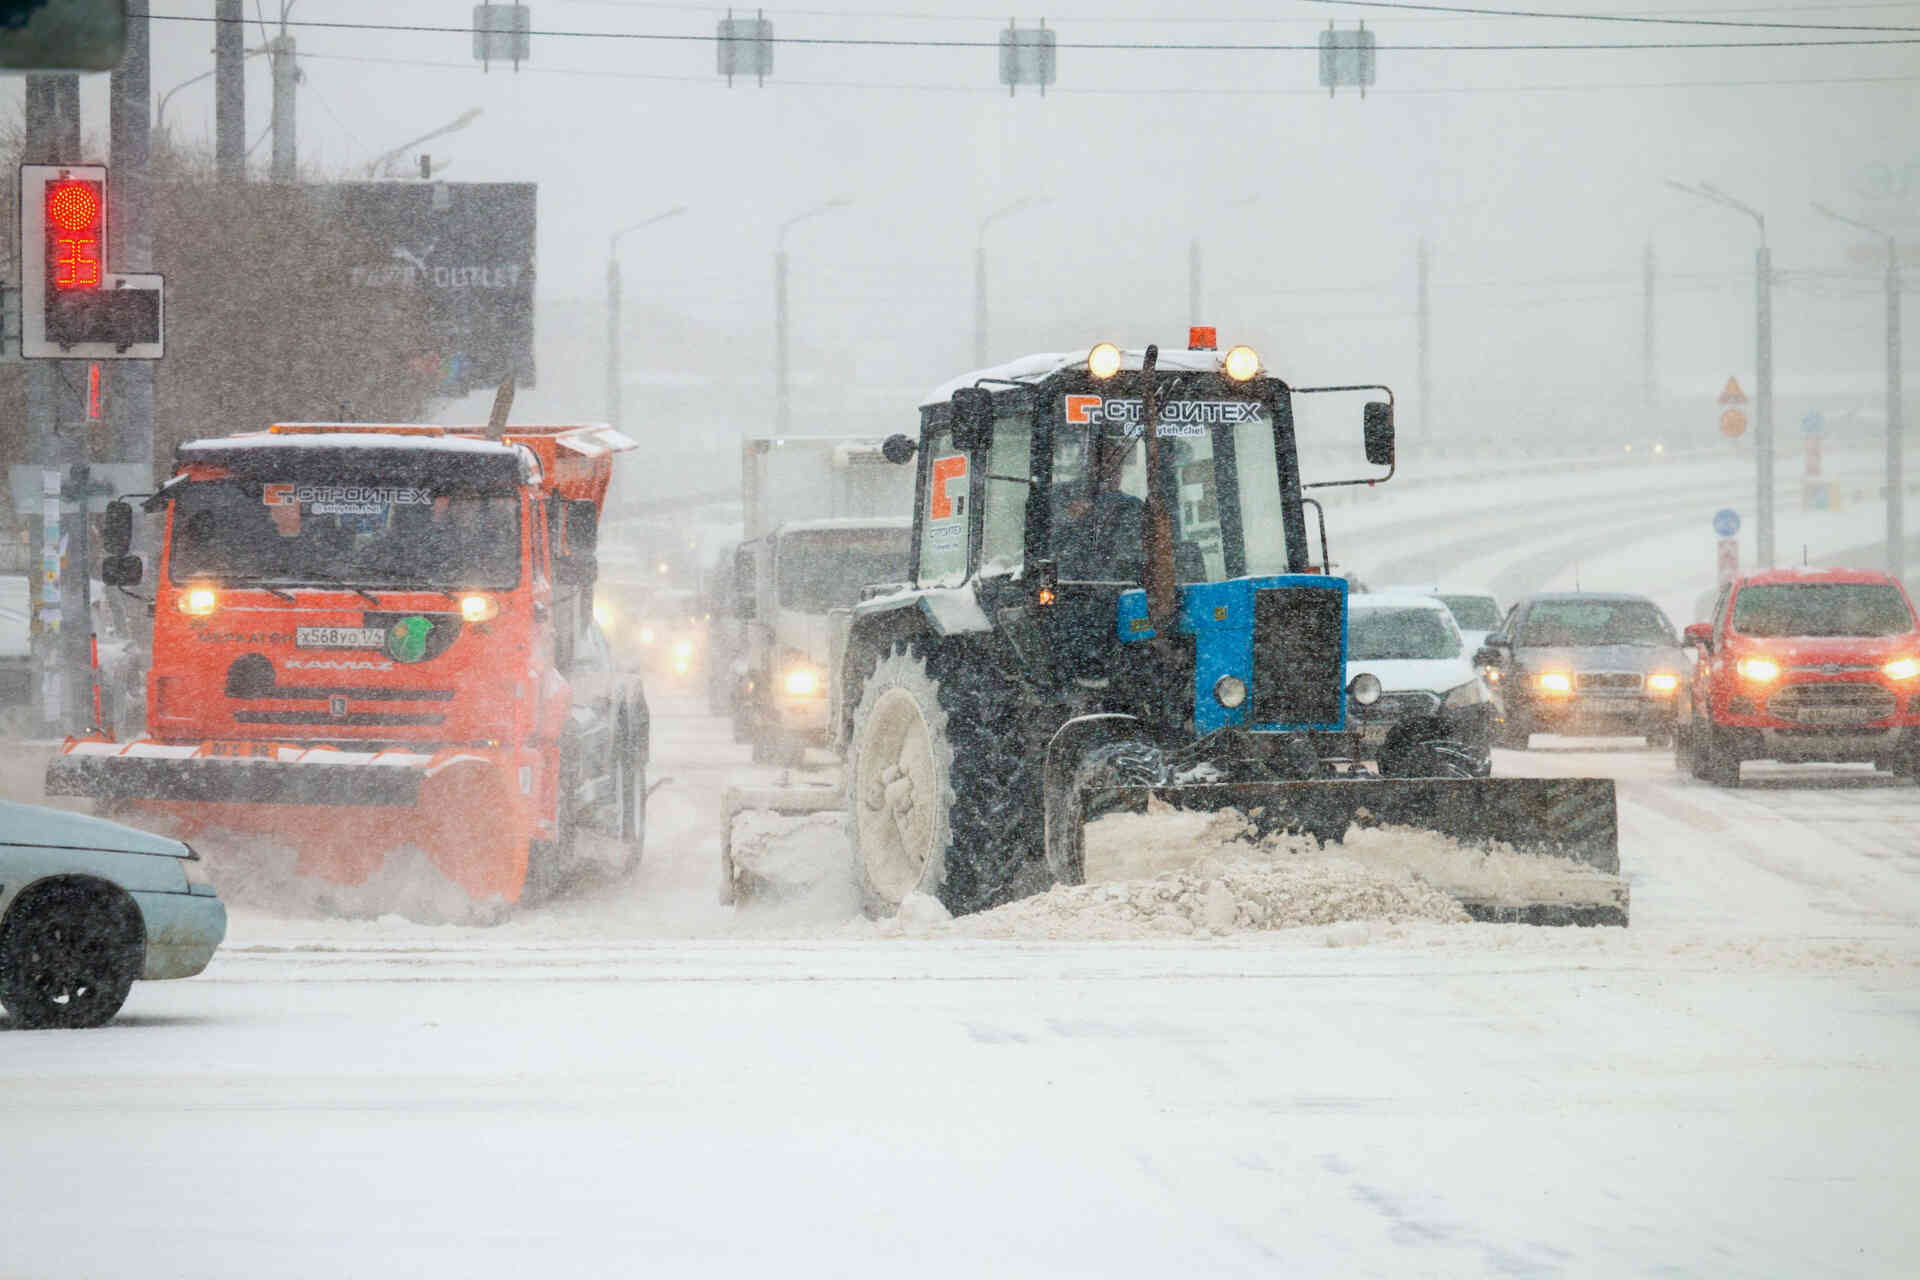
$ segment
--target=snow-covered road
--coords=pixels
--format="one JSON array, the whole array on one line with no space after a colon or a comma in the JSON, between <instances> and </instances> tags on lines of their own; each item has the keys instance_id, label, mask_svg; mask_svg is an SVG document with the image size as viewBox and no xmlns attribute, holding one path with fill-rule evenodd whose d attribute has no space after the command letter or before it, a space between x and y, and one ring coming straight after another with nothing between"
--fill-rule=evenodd
<instances>
[{"instance_id":1,"label":"snow-covered road","mask_svg":"<svg viewBox=\"0 0 1920 1280\"><path fill-rule=\"evenodd\" d=\"M717 903L719 792L729 782L774 779L689 699L660 694L648 858L630 881L597 880L490 930L320 918L281 904L238 903L227 945L203 978L138 986L118 1023L94 1033L0 1032L0 1276L1049 1275L1909 1275L1920 1273L1920 1163L1910 1139L1920 1095L1920 790L1864 768L1749 765L1740 791L1719 791L1678 775L1669 756L1622 742L1536 738L1532 752L1496 752L1496 773L1617 777L1634 925L1624 931L1373 922L1173 941L1038 942L883 936L836 893L736 912ZM1599 506L1551 541L1478 511L1446 532L1472 575L1564 575L1549 550L1580 548L1586 582L1684 601L1711 570L1707 538L1652 518L1593 550ZM1841 548L1872 537L1868 511L1783 516L1782 545L1802 529ZM1434 545L1419 519L1381 507L1372 547L1406 562ZM1371 526L1357 512L1335 554Z\"/></svg>"}]
</instances>

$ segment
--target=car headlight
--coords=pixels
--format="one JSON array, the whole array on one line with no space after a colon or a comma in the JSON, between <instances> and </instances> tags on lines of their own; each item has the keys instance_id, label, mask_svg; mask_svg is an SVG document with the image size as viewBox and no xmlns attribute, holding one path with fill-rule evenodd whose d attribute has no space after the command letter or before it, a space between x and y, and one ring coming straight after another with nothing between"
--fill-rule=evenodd
<instances>
[{"instance_id":1,"label":"car headlight","mask_svg":"<svg viewBox=\"0 0 1920 1280\"><path fill-rule=\"evenodd\" d=\"M688 659L693 655L694 646L692 641L683 639L675 642L672 647L672 653L674 658L682 660Z\"/></svg>"},{"instance_id":2,"label":"car headlight","mask_svg":"<svg viewBox=\"0 0 1920 1280\"><path fill-rule=\"evenodd\" d=\"M1536 684L1540 691L1551 694L1570 694L1573 688L1573 678L1571 674L1563 672L1544 672L1537 677Z\"/></svg>"},{"instance_id":3,"label":"car headlight","mask_svg":"<svg viewBox=\"0 0 1920 1280\"><path fill-rule=\"evenodd\" d=\"M655 635L653 628L646 626L642 626L639 631L639 642L643 645L650 645L654 643Z\"/></svg>"},{"instance_id":4,"label":"car headlight","mask_svg":"<svg viewBox=\"0 0 1920 1280\"><path fill-rule=\"evenodd\" d=\"M1677 690L1679 683L1679 678L1674 673L1653 673L1647 677L1646 686L1649 692L1656 694L1671 694Z\"/></svg>"},{"instance_id":5,"label":"car headlight","mask_svg":"<svg viewBox=\"0 0 1920 1280\"><path fill-rule=\"evenodd\" d=\"M1247 687L1244 681L1233 675L1223 675L1214 683L1213 692L1217 702L1222 706L1229 709L1237 708L1245 702L1247 695Z\"/></svg>"},{"instance_id":6,"label":"car headlight","mask_svg":"<svg viewBox=\"0 0 1920 1280\"><path fill-rule=\"evenodd\" d=\"M1766 683L1775 680L1780 675L1780 669L1777 663L1770 659L1759 657L1747 657L1739 660L1736 665L1737 672L1743 678L1756 683Z\"/></svg>"},{"instance_id":7,"label":"car headlight","mask_svg":"<svg viewBox=\"0 0 1920 1280\"><path fill-rule=\"evenodd\" d=\"M1908 680L1920 675L1920 661L1912 657L1904 657L1887 662L1883 668L1884 674L1893 680Z\"/></svg>"},{"instance_id":8,"label":"car headlight","mask_svg":"<svg viewBox=\"0 0 1920 1280\"><path fill-rule=\"evenodd\" d=\"M1481 680L1475 679L1450 690L1444 697L1444 707L1459 709L1478 705L1491 700Z\"/></svg>"},{"instance_id":9,"label":"car headlight","mask_svg":"<svg viewBox=\"0 0 1920 1280\"><path fill-rule=\"evenodd\" d=\"M808 697L813 696L820 692L820 681L818 672L811 668L802 667L789 670L783 678L783 686L786 693L793 696Z\"/></svg>"}]
</instances>

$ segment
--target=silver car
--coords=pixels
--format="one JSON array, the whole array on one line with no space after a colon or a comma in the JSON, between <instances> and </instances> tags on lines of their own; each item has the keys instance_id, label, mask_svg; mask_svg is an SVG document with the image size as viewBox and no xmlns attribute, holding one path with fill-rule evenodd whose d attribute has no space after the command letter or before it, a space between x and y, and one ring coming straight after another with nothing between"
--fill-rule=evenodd
<instances>
[{"instance_id":1,"label":"silver car","mask_svg":"<svg viewBox=\"0 0 1920 1280\"><path fill-rule=\"evenodd\" d=\"M227 913L193 850L182 842L87 815L0 800L0 1002L18 1028L93 1027L106 1023L119 1011L134 980L184 978L203 972L226 933Z\"/></svg>"}]
</instances>

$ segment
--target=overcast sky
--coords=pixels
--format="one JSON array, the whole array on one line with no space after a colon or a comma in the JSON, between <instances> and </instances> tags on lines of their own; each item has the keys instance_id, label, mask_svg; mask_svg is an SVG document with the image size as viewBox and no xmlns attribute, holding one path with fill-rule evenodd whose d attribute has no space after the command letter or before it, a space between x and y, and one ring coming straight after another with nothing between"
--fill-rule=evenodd
<instances>
[{"instance_id":1,"label":"overcast sky","mask_svg":"<svg viewBox=\"0 0 1920 1280\"><path fill-rule=\"evenodd\" d=\"M1206 315L1226 341L1251 340L1279 373L1296 380L1414 380L1415 244L1432 241L1435 404L1587 402L1640 386L1641 252L1651 236L1661 268L1659 370L1669 382L1751 376L1753 224L1666 188L1661 179L1708 180L1765 211L1782 285L1776 297L1778 378L1880 375L1882 306L1863 240L1812 213L1811 200L1902 227L1920 256L1920 46L1712 50L1402 51L1395 44L1619 43L1848 38L1834 33L1472 17L1316 4L1218 0L1185 9L1119 0L1046 13L1061 41L1311 44L1328 22L1366 20L1381 42L1375 91L1327 97L1312 52L1059 51L1059 80L1047 96L999 89L993 49L782 45L767 87L720 81L711 43L536 35L528 66L481 73L466 33L301 28L300 159L341 175L476 106L473 125L427 146L457 181L536 181L540 187L539 289L545 302L601 297L609 232L674 204L693 212L627 238L622 253L629 298L729 336L742 363L771 362L771 256L779 223L836 195L854 203L790 231L797 368L831 350L862 383L914 391L971 365L972 250L982 215L1026 196L1046 200L989 230L992 359L1110 339L1130 345L1184 338L1189 238L1205 242ZM970 0L888 0L885 11L769 10L781 37L992 40L1008 14ZM534 0L535 30L710 36L721 8L613 0ZM1758 4L1650 11L1638 0L1566 10L1920 27L1920 4ZM467 0L297 0L295 20L466 26ZM211 66L210 25L155 20L155 95ZM212 136L212 81L182 89L167 110L177 134ZM266 59L255 58L248 79L248 135L266 128L271 97ZM88 129L104 136L106 76L83 89ZM211 15L211 0L154 0L155 14ZM630 368L647 367L649 318L628 336Z\"/></svg>"}]
</instances>

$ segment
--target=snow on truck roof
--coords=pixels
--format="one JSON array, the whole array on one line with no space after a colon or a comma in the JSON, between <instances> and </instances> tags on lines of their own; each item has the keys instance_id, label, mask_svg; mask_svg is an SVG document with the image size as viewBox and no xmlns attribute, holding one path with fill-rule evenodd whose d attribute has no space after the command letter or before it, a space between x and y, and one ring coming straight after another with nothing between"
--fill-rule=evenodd
<instances>
[{"instance_id":1,"label":"snow on truck roof","mask_svg":"<svg viewBox=\"0 0 1920 1280\"><path fill-rule=\"evenodd\" d=\"M863 516L816 518L784 522L772 531L775 536L793 533L844 530L894 529L909 530L912 525L912 516Z\"/></svg>"},{"instance_id":2,"label":"snow on truck roof","mask_svg":"<svg viewBox=\"0 0 1920 1280\"><path fill-rule=\"evenodd\" d=\"M376 432L330 431L305 434L269 434L264 432L193 440L179 445L177 452L184 459L242 449L379 449L469 453L479 456L512 456L515 446L496 441L458 436Z\"/></svg>"},{"instance_id":3,"label":"snow on truck roof","mask_svg":"<svg viewBox=\"0 0 1920 1280\"><path fill-rule=\"evenodd\" d=\"M972 386L983 380L1035 384L1058 372L1084 366L1091 352L1090 348L1076 352L1040 353L1023 357L1000 365L974 371L947 381L928 393L920 403L923 408L947 402L955 390ZM1176 372L1221 372L1224 352L1210 350L1164 349L1159 352L1158 369ZM1144 356L1143 348L1121 351L1121 371L1140 371Z\"/></svg>"}]
</instances>

